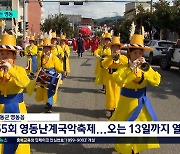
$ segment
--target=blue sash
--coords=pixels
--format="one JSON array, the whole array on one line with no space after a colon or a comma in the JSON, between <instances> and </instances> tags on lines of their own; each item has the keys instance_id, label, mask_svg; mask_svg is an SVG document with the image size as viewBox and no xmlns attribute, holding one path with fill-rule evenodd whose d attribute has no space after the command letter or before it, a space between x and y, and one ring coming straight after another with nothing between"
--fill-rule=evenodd
<instances>
[{"instance_id":1,"label":"blue sash","mask_svg":"<svg viewBox=\"0 0 180 154\"><path fill-rule=\"evenodd\" d=\"M146 95L146 88L139 89L136 91L133 89L121 88L121 95L127 97L134 98L138 98L138 105L135 109L130 116L127 121L135 121L139 115L144 105L145 105L147 110L151 117L153 121L157 121L157 118L152 106L147 96Z\"/></svg>"},{"instance_id":2,"label":"blue sash","mask_svg":"<svg viewBox=\"0 0 180 154\"><path fill-rule=\"evenodd\" d=\"M7 95L7 97L5 97L2 95L0 95L0 104L4 104L4 113L20 113L18 104L21 102L23 102L23 93L18 93L20 94ZM14 154L18 146L18 143L4 143L4 154Z\"/></svg>"},{"instance_id":3,"label":"blue sash","mask_svg":"<svg viewBox=\"0 0 180 154\"><path fill-rule=\"evenodd\" d=\"M33 73L36 73L37 71L37 59L36 55L33 55L32 58L32 69Z\"/></svg>"},{"instance_id":4,"label":"blue sash","mask_svg":"<svg viewBox=\"0 0 180 154\"><path fill-rule=\"evenodd\" d=\"M53 76L53 77L49 85L48 86L48 103L51 105L53 105L53 97L55 93L55 92L52 91L53 85L57 76L58 76L58 73L56 73L54 68L44 68L48 70L49 70L49 74Z\"/></svg>"},{"instance_id":5,"label":"blue sash","mask_svg":"<svg viewBox=\"0 0 180 154\"><path fill-rule=\"evenodd\" d=\"M18 103L23 102L23 93L18 93L20 94L7 95L9 96L5 97L2 95L0 95L0 104L4 104L4 113L20 113L19 110L19 108Z\"/></svg>"}]
</instances>

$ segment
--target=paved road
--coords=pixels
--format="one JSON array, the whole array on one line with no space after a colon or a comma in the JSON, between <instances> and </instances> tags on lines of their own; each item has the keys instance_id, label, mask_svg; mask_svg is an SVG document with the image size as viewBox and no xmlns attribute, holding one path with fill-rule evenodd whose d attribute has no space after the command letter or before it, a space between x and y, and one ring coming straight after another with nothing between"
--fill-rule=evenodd
<instances>
[{"instance_id":1,"label":"paved road","mask_svg":"<svg viewBox=\"0 0 180 154\"><path fill-rule=\"evenodd\" d=\"M58 97L58 101L57 105L53 109L52 111L60 113L60 117L62 121L107 121L105 107L105 95L98 90L102 87L100 86L94 86L94 70L96 59L91 56L89 51L85 53L81 59L77 57L76 53L72 52L70 59L71 71L67 79L64 80L63 83L59 89ZM180 75L175 67L169 71L165 71L161 70L158 66L153 66L162 76L162 81L159 87L148 87L148 95L154 107L156 112L159 119L163 121L168 120L180 121L180 115L179 111L180 105ZM40 154L44 153L53 154L80 154L115 154L115 152L112 144L67 144L65 145L61 144L33 144L31 147L33 154ZM172 145L168 144L162 144L160 149L151 150L143 152L143 154L179 154L180 149L180 145L176 144ZM31 98L25 95L25 100L28 107L28 112L37 113L44 112L44 105L41 103L36 103L34 99L34 94ZM16 62L20 65L25 66L26 61L25 58L18 57Z\"/></svg>"}]
</instances>

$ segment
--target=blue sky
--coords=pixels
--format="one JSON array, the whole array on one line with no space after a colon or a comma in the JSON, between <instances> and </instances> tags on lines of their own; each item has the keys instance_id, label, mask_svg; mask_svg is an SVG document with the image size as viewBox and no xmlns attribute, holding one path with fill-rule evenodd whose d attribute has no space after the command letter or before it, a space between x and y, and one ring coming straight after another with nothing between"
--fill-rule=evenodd
<instances>
[{"instance_id":1,"label":"blue sky","mask_svg":"<svg viewBox=\"0 0 180 154\"><path fill-rule=\"evenodd\" d=\"M59 12L59 8L62 14L70 14L81 15L84 17L90 17L95 19L105 17L111 17L117 15L123 15L123 14L125 10L125 3L109 2L88 2L86 3L85 3L81 6L74 6L73 3L70 3L70 5L60 5L60 9L58 3L43 3L44 11L44 15L46 19L49 13L50 14L55 14Z\"/></svg>"}]
</instances>

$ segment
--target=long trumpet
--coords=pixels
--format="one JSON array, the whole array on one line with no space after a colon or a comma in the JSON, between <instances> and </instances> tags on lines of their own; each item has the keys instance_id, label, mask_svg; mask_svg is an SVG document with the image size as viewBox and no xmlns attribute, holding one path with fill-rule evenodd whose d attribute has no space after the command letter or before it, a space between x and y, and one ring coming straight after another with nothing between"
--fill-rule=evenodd
<instances>
[{"instance_id":1,"label":"long trumpet","mask_svg":"<svg viewBox=\"0 0 180 154\"><path fill-rule=\"evenodd\" d=\"M137 63L139 62L138 58L137 60L133 61L137 64L135 64L136 69L138 67L143 71L145 72L149 70L150 66L150 64L146 62Z\"/></svg>"},{"instance_id":2,"label":"long trumpet","mask_svg":"<svg viewBox=\"0 0 180 154\"><path fill-rule=\"evenodd\" d=\"M149 63L145 62L143 63L141 63L140 68L141 70L145 72L149 70L150 66Z\"/></svg>"}]
</instances>

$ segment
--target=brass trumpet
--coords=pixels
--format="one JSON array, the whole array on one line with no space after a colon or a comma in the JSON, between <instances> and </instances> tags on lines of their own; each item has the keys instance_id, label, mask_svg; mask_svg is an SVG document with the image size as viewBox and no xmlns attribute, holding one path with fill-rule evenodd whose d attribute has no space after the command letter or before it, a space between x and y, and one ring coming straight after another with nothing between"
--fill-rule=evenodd
<instances>
[{"instance_id":1,"label":"brass trumpet","mask_svg":"<svg viewBox=\"0 0 180 154\"><path fill-rule=\"evenodd\" d=\"M140 69L145 72L149 70L150 66L149 63L145 62L140 64Z\"/></svg>"},{"instance_id":2,"label":"brass trumpet","mask_svg":"<svg viewBox=\"0 0 180 154\"><path fill-rule=\"evenodd\" d=\"M145 62L140 62L139 59L135 59L137 60L133 61L135 69L136 68L138 68L145 72L149 70L150 66L150 64L144 61Z\"/></svg>"}]
</instances>

